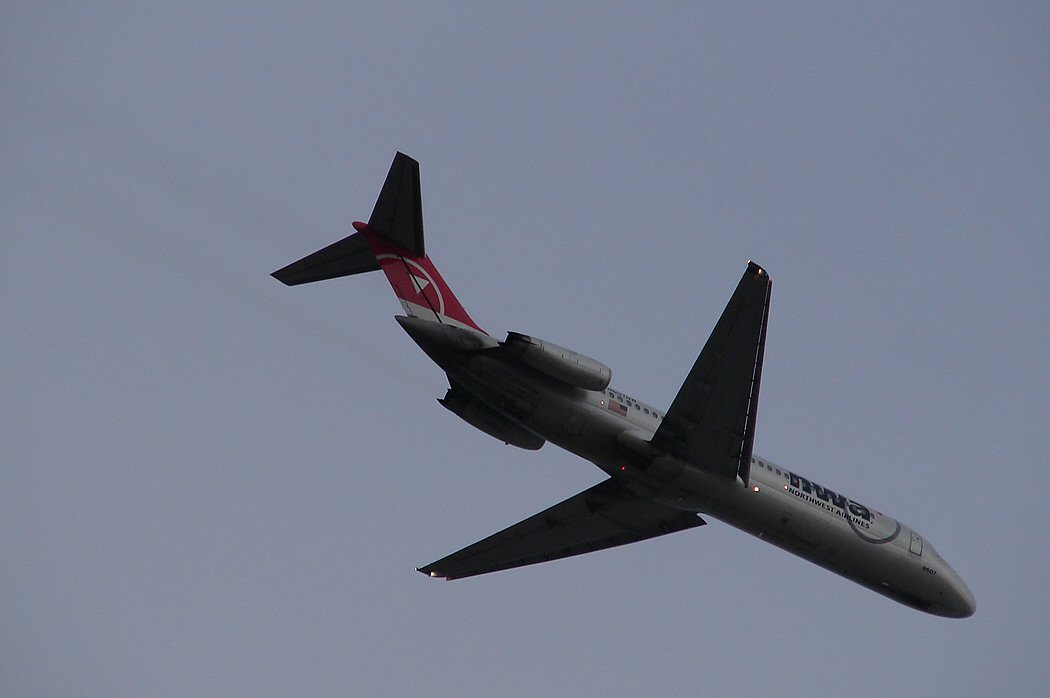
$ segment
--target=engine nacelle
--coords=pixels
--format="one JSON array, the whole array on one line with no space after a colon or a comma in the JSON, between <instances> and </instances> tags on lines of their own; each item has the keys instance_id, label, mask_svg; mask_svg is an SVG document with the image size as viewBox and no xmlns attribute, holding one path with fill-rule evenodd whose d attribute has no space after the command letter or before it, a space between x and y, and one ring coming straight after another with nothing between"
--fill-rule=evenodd
<instances>
[{"instance_id":1,"label":"engine nacelle","mask_svg":"<svg viewBox=\"0 0 1050 698\"><path fill-rule=\"evenodd\" d=\"M549 342L514 332L509 332L504 346L509 353L523 363L551 377L574 386L590 390L602 390L611 383L611 369L597 360Z\"/></svg>"},{"instance_id":2,"label":"engine nacelle","mask_svg":"<svg viewBox=\"0 0 1050 698\"><path fill-rule=\"evenodd\" d=\"M530 450L536 450L543 446L545 439L537 435L467 394L449 388L444 398L437 400L440 404L474 427L507 444Z\"/></svg>"}]
</instances>

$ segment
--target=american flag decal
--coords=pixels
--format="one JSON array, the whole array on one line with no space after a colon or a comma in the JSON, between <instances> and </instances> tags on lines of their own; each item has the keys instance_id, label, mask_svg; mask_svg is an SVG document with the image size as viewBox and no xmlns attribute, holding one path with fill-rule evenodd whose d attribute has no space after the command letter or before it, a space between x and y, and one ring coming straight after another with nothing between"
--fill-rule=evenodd
<instances>
[{"instance_id":1,"label":"american flag decal","mask_svg":"<svg viewBox=\"0 0 1050 698\"><path fill-rule=\"evenodd\" d=\"M628 409L626 405L614 400L609 400L608 407L609 410L623 417L626 417L628 413Z\"/></svg>"}]
</instances>

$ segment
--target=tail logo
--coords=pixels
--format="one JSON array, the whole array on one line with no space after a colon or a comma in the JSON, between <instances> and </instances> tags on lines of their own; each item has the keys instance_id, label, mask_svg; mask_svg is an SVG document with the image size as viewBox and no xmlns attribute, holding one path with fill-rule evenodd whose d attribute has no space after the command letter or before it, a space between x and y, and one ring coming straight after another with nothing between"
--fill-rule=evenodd
<instances>
[{"instance_id":1,"label":"tail logo","mask_svg":"<svg viewBox=\"0 0 1050 698\"><path fill-rule=\"evenodd\" d=\"M440 291L440 287L429 272L415 260L398 255L388 253L376 254L376 258L384 268L392 282L396 279L407 281L411 288L410 293L403 283L397 283L395 287L401 300L428 308L440 315L445 315L445 299ZM404 268L399 268L398 262L404 264Z\"/></svg>"},{"instance_id":2,"label":"tail logo","mask_svg":"<svg viewBox=\"0 0 1050 698\"><path fill-rule=\"evenodd\" d=\"M419 290L422 294L430 283L428 279L412 274L412 279Z\"/></svg>"}]
</instances>

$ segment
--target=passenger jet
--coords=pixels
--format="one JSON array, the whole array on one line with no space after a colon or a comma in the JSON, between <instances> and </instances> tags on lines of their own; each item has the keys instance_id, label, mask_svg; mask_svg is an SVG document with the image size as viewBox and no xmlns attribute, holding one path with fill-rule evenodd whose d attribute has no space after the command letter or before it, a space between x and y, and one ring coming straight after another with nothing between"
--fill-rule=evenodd
<instances>
[{"instance_id":1,"label":"passenger jet","mask_svg":"<svg viewBox=\"0 0 1050 698\"><path fill-rule=\"evenodd\" d=\"M752 452L772 281L762 266L749 262L724 311L670 406L659 410L610 387L611 370L601 362L542 339L512 331L499 341L473 321L437 270L425 250L418 162L397 152L368 223L353 222L355 233L271 274L288 286L382 270L406 312L394 319L447 375L450 388L438 403L473 426L507 444L534 451L548 441L596 464L609 478L491 536L417 569L428 576L455 579L569 557L705 525L702 515L720 520L903 604L938 616L966 618L975 612L975 598L961 578L924 537L897 520Z\"/></svg>"}]
</instances>

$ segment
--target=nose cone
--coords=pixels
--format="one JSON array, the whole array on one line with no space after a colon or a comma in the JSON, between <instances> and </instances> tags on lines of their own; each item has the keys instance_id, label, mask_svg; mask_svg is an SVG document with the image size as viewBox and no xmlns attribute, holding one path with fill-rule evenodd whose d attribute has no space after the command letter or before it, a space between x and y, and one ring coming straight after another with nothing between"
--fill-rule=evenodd
<instances>
[{"instance_id":1,"label":"nose cone","mask_svg":"<svg viewBox=\"0 0 1050 698\"><path fill-rule=\"evenodd\" d=\"M962 579L951 567L944 563L941 575L943 587L938 591L938 599L929 611L937 615L953 618L965 618L974 615L976 608L976 602L973 593Z\"/></svg>"},{"instance_id":2,"label":"nose cone","mask_svg":"<svg viewBox=\"0 0 1050 698\"><path fill-rule=\"evenodd\" d=\"M958 618L965 618L974 615L976 608L976 602L973 593L958 575L954 575L956 578L951 586L951 591L943 607L943 615L947 617Z\"/></svg>"}]
</instances>

